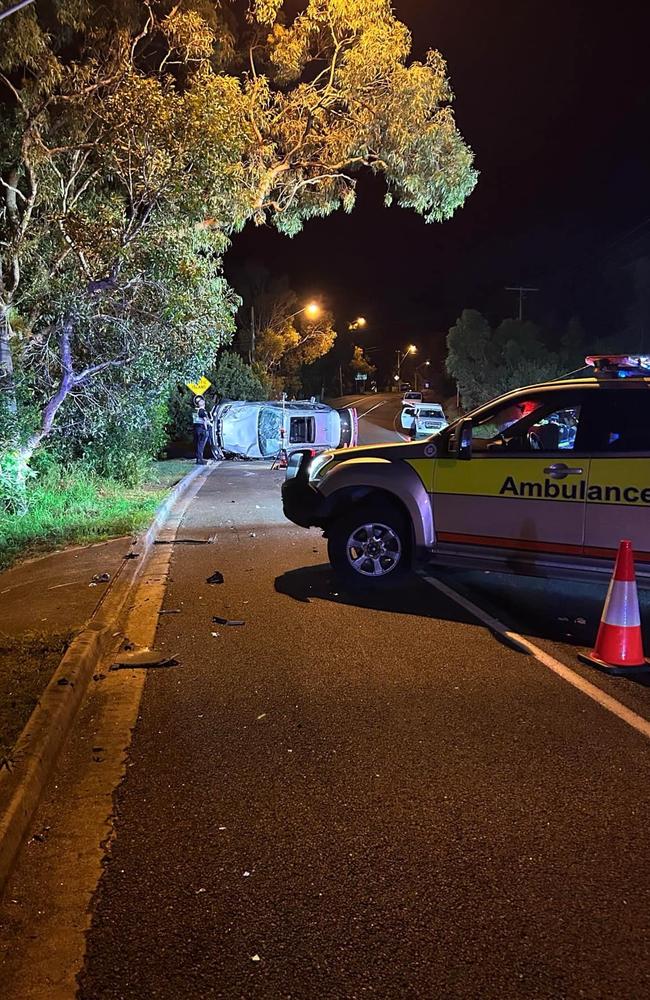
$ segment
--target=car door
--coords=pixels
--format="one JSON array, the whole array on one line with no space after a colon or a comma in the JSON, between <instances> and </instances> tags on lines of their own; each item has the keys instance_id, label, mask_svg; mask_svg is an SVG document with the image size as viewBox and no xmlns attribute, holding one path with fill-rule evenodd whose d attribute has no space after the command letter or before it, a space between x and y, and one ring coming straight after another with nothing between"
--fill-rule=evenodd
<instances>
[{"instance_id":1,"label":"car door","mask_svg":"<svg viewBox=\"0 0 650 1000\"><path fill-rule=\"evenodd\" d=\"M594 395L597 399L594 415L597 434L590 471L587 498L585 540L585 555L597 558L614 558L620 539L631 539L637 560L650 563L650 383L639 381L604 383Z\"/></svg>"},{"instance_id":2,"label":"car door","mask_svg":"<svg viewBox=\"0 0 650 1000\"><path fill-rule=\"evenodd\" d=\"M416 416L416 412L414 408L410 406L404 406L401 413L401 425L404 430L410 430L414 424Z\"/></svg>"},{"instance_id":3,"label":"car door","mask_svg":"<svg viewBox=\"0 0 650 1000\"><path fill-rule=\"evenodd\" d=\"M534 391L493 404L478 413L472 425L471 459L439 456L435 463L434 480L434 512L437 543L440 548L511 550L572 555L581 554L584 542L586 493L589 471L589 453L584 446L584 425L582 419L584 392Z\"/></svg>"}]
</instances>

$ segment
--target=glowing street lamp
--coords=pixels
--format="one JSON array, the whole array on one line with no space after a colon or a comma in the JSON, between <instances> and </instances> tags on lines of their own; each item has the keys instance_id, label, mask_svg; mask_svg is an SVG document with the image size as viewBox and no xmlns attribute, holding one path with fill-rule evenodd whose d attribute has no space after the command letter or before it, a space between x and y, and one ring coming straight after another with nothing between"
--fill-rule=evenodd
<instances>
[{"instance_id":1,"label":"glowing street lamp","mask_svg":"<svg viewBox=\"0 0 650 1000\"><path fill-rule=\"evenodd\" d=\"M319 303L314 300L301 309L286 317L287 322L304 313L311 320L317 320L322 312L321 307ZM251 364L255 357L256 333L256 326L255 309L254 304L251 307L251 347L249 355Z\"/></svg>"},{"instance_id":2,"label":"glowing street lamp","mask_svg":"<svg viewBox=\"0 0 650 1000\"><path fill-rule=\"evenodd\" d=\"M420 376L420 372L421 368L426 367L430 367L431 365L430 359L426 361L417 366L415 370L415 386L416 392L418 389L418 379Z\"/></svg>"},{"instance_id":3,"label":"glowing street lamp","mask_svg":"<svg viewBox=\"0 0 650 1000\"><path fill-rule=\"evenodd\" d=\"M365 328L367 324L366 318L362 316L359 316L352 322L348 324L348 330L353 331Z\"/></svg>"},{"instance_id":4,"label":"glowing street lamp","mask_svg":"<svg viewBox=\"0 0 650 1000\"><path fill-rule=\"evenodd\" d=\"M402 356L400 350L396 350L397 362L397 376L396 381L401 381L401 365L409 355L413 355L417 353L417 347L414 345L409 345Z\"/></svg>"},{"instance_id":5,"label":"glowing street lamp","mask_svg":"<svg viewBox=\"0 0 650 1000\"><path fill-rule=\"evenodd\" d=\"M305 308L294 315L298 315L303 312L307 315L308 318L313 320L317 319L320 315L321 309L320 305L316 302L312 300Z\"/></svg>"}]
</instances>

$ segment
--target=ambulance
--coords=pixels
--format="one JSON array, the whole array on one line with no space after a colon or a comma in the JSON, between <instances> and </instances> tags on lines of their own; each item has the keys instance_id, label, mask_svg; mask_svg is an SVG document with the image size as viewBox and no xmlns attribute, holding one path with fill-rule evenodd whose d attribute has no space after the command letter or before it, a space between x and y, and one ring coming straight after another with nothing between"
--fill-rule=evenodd
<instances>
[{"instance_id":1,"label":"ambulance","mask_svg":"<svg viewBox=\"0 0 650 1000\"><path fill-rule=\"evenodd\" d=\"M414 564L490 570L556 578L605 579L610 572L620 539L632 540L640 585L650 587L650 356L596 356L586 358L593 371L592 377L559 380L512 391L480 407L429 438L412 443L330 451L314 457L309 451L293 456L283 488L284 515L297 525L322 528L327 539L330 562L347 585L380 588L396 584Z\"/></svg>"}]
</instances>

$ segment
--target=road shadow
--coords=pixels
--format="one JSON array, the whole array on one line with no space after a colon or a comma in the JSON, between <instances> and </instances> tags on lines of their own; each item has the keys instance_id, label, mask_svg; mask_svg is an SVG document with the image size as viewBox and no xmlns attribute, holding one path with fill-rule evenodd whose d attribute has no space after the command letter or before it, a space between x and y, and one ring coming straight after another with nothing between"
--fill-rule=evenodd
<instances>
[{"instance_id":1,"label":"road shadow","mask_svg":"<svg viewBox=\"0 0 650 1000\"><path fill-rule=\"evenodd\" d=\"M608 584L584 584L492 573L437 571L436 577L513 630L532 639L546 640L559 645L589 649L594 647ZM275 580L275 591L303 603L316 599L387 613L476 625L476 619L426 581L414 574L398 587L377 593L343 590L329 564L291 570ZM650 636L650 591L640 591L643 635ZM650 677L639 676L634 682L644 687L650 687Z\"/></svg>"},{"instance_id":2,"label":"road shadow","mask_svg":"<svg viewBox=\"0 0 650 1000\"><path fill-rule=\"evenodd\" d=\"M275 591L302 603L308 603L312 600L323 600L338 604L357 607L366 610L456 622L461 624L476 625L476 620L468 613L413 573L398 587L381 592L347 591L342 587L328 563L289 571L275 579Z\"/></svg>"}]
</instances>

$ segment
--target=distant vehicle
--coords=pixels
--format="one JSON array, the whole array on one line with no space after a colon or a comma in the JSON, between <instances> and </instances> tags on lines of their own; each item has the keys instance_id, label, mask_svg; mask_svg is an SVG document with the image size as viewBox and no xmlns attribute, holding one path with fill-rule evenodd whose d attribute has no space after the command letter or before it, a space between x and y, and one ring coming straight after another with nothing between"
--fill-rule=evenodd
<instances>
[{"instance_id":1,"label":"distant vehicle","mask_svg":"<svg viewBox=\"0 0 650 1000\"><path fill-rule=\"evenodd\" d=\"M422 393L418 391L409 391L411 390L405 392L402 398L402 406L411 405L422 403L423 399Z\"/></svg>"},{"instance_id":2,"label":"distant vehicle","mask_svg":"<svg viewBox=\"0 0 650 1000\"><path fill-rule=\"evenodd\" d=\"M356 408L347 408L337 411L325 404L310 401L268 402L226 401L218 405L213 412L214 437L217 445L227 457L236 456L254 459L273 459L284 449L289 456L295 451L311 448L316 453L323 450L356 446L358 438L358 420Z\"/></svg>"},{"instance_id":3,"label":"distant vehicle","mask_svg":"<svg viewBox=\"0 0 650 1000\"><path fill-rule=\"evenodd\" d=\"M436 403L422 403L418 405L404 407L401 414L401 425L403 429L409 431L413 440L428 437L447 427L447 422L441 405Z\"/></svg>"},{"instance_id":4,"label":"distant vehicle","mask_svg":"<svg viewBox=\"0 0 650 1000\"><path fill-rule=\"evenodd\" d=\"M400 382L399 385L399 391L403 393L404 393L410 390L411 386L409 382Z\"/></svg>"}]
</instances>

